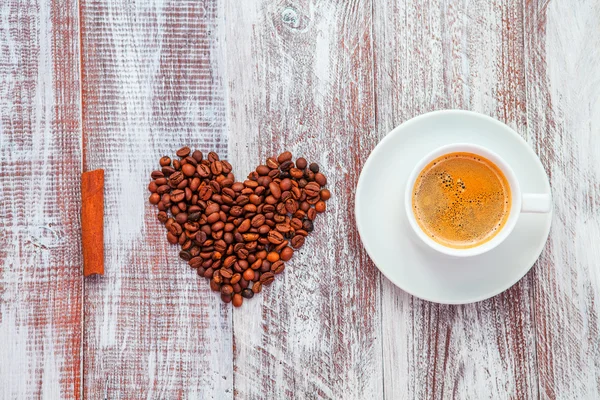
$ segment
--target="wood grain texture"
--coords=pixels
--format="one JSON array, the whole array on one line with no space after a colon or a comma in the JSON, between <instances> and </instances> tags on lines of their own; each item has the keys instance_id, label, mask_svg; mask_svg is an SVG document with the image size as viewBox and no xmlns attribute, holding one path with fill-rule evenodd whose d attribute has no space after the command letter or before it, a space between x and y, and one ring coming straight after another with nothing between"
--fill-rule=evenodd
<instances>
[{"instance_id":1,"label":"wood grain texture","mask_svg":"<svg viewBox=\"0 0 600 400\"><path fill-rule=\"evenodd\" d=\"M81 398L81 310L82 280L79 232L79 211L81 160L78 13L75 0L53 1L0 1L0 399L30 399L35 398L68 399Z\"/></svg>"},{"instance_id":2,"label":"wood grain texture","mask_svg":"<svg viewBox=\"0 0 600 400\"><path fill-rule=\"evenodd\" d=\"M161 155L172 155L184 144L205 151L214 150L226 157L225 109L218 41L216 35L220 10L216 1L172 1L86 0L82 2L83 102L85 169L102 168L106 170L105 203L105 275L86 280L84 350L85 398L95 399L104 398L117 399L232 398L232 350L231 311L178 256L179 248L166 243L166 232L156 219L156 209L148 203L147 187L151 171L157 167Z\"/></svg>"},{"instance_id":3,"label":"wood grain texture","mask_svg":"<svg viewBox=\"0 0 600 400\"><path fill-rule=\"evenodd\" d=\"M527 121L530 141L539 155L549 175L554 197L555 211L551 237L535 271L534 289L537 353L541 397L553 399L585 399L600 398L600 270L598 262L600 256L600 116L600 5L597 1L565 2L525 1L525 32L527 99Z\"/></svg>"},{"instance_id":4,"label":"wood grain texture","mask_svg":"<svg viewBox=\"0 0 600 400\"><path fill-rule=\"evenodd\" d=\"M496 117L526 137L523 31L523 9L521 1L412 1L389 0L373 3L377 137L381 138L397 125L416 115L437 109L450 108L468 109ZM384 380L386 398L464 398L475 399L534 398L538 397L531 277L530 273L518 284L506 292L487 301L465 306L451 306L434 304L409 296L382 276L382 322Z\"/></svg>"},{"instance_id":5,"label":"wood grain texture","mask_svg":"<svg viewBox=\"0 0 600 400\"><path fill-rule=\"evenodd\" d=\"M317 218L314 231L273 284L233 313L234 345L234 393L239 399L381 398L383 393L379 295L379 276L363 249L354 222L353 190L369 150L375 145L372 52L372 3L368 1L252 1L226 1L227 82L229 88L230 152L237 175L247 174L267 157L285 150L319 163L328 178L333 197L328 203L328 211Z\"/></svg>"}]
</instances>

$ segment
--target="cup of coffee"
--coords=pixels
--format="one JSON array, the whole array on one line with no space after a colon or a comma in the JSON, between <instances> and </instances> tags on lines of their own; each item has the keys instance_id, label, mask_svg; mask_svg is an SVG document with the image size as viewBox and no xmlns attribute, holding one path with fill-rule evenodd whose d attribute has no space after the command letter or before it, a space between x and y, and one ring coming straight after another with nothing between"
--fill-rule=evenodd
<instances>
[{"instance_id":1,"label":"cup of coffee","mask_svg":"<svg viewBox=\"0 0 600 400\"><path fill-rule=\"evenodd\" d=\"M416 235L427 245L438 252L453 256L462 257L479 255L496 247L506 239L516 225L520 213L546 213L551 211L552 203L550 194L540 194L522 193L515 175L509 165L498 155L483 147L471 144L452 144L441 147L424 157L415 167L408 180L405 195L406 213L410 224Z\"/></svg>"}]
</instances>

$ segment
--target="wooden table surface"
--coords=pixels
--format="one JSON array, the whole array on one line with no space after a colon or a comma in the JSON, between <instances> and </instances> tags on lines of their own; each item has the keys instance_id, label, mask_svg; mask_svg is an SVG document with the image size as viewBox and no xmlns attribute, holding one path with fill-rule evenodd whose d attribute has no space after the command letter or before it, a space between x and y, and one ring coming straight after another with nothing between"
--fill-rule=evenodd
<instances>
[{"instance_id":1,"label":"wooden table surface","mask_svg":"<svg viewBox=\"0 0 600 400\"><path fill-rule=\"evenodd\" d=\"M253 399L428 399L599 399L600 393L600 2L595 0L79 0L2 0L0 8L0 399L174 399L178 398ZM369 152L393 127L421 113L446 108L468 109L492 116L515 128L540 156L553 188L555 211L550 239L535 266L516 286L489 300L465 306L438 305L414 298L393 285L377 271L362 247L354 222L354 187ZM327 173L334 197L303 250L294 257L281 278L238 310L226 305L177 256L177 247L169 245L147 197L148 178L160 157L184 145L218 153L232 162L236 176L242 177L262 160L285 149L319 162ZM106 169L105 276L82 279L80 238L80 173L95 168Z\"/></svg>"}]
</instances>

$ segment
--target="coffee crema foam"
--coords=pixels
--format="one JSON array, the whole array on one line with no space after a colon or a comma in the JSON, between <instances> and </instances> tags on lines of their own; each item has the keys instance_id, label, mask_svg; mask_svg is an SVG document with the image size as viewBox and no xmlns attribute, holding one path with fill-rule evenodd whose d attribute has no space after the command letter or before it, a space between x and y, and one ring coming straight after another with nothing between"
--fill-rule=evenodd
<instances>
[{"instance_id":1,"label":"coffee crema foam","mask_svg":"<svg viewBox=\"0 0 600 400\"><path fill-rule=\"evenodd\" d=\"M461 152L447 154L432 161L421 171L413 188L412 204L414 214L421 229L435 241L445 246L455 248L469 248L478 246L492 239L506 223L511 207L510 187L505 176L493 162L477 154Z\"/></svg>"}]
</instances>

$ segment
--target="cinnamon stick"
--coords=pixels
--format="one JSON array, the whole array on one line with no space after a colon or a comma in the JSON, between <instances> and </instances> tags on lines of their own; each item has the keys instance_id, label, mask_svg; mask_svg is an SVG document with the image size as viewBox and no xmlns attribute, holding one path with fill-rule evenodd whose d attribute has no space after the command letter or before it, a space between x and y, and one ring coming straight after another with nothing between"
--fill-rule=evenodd
<instances>
[{"instance_id":1,"label":"cinnamon stick","mask_svg":"<svg viewBox=\"0 0 600 400\"><path fill-rule=\"evenodd\" d=\"M103 244L104 228L103 224L104 210L104 170L99 169L82 173L81 188L82 205L81 218L82 234L83 268L84 276L89 276L93 274L103 275L104 271L104 248Z\"/></svg>"}]
</instances>

